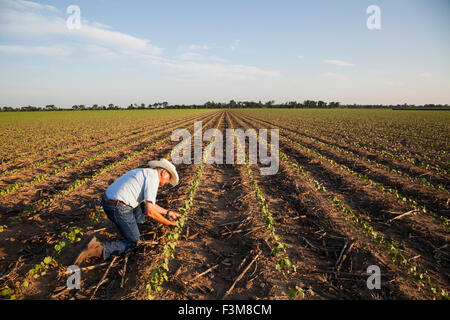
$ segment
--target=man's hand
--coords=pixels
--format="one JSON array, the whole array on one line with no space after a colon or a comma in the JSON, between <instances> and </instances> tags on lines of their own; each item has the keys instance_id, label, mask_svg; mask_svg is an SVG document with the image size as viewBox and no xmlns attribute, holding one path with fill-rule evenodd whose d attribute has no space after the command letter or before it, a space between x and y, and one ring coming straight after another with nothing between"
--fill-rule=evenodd
<instances>
[{"instance_id":1,"label":"man's hand","mask_svg":"<svg viewBox=\"0 0 450 320\"><path fill-rule=\"evenodd\" d=\"M174 213L171 215L164 209L155 204L152 203L148 201L145 201L146 210L146 214L151 218L159 222L169 226L173 226L177 225L177 222L173 221L171 221L163 217L162 215L168 213L169 217L177 219L180 217L178 214Z\"/></svg>"},{"instance_id":2,"label":"man's hand","mask_svg":"<svg viewBox=\"0 0 450 320\"><path fill-rule=\"evenodd\" d=\"M172 211L168 211L167 215L172 219L177 220L182 217L181 216L179 213Z\"/></svg>"}]
</instances>

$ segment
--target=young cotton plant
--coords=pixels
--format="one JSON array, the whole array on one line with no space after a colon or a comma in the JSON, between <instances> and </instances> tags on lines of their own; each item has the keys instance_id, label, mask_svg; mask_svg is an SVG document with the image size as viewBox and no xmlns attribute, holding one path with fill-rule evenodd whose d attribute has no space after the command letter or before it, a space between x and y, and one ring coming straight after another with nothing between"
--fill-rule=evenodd
<instances>
[{"instance_id":1,"label":"young cotton plant","mask_svg":"<svg viewBox=\"0 0 450 320\"><path fill-rule=\"evenodd\" d=\"M57 255L60 255L63 248L67 247L69 245L80 241L82 239L80 238L83 234L83 229L81 228L74 227L68 232L62 232L61 235L62 239L54 246L54 249Z\"/></svg>"},{"instance_id":2,"label":"young cotton plant","mask_svg":"<svg viewBox=\"0 0 450 320\"><path fill-rule=\"evenodd\" d=\"M414 183L418 183L433 189L443 191L449 193L442 184L435 185L431 183L423 177L421 178L416 178L411 176L407 173L396 169L382 163L380 163L365 156L344 148L340 147L325 140L325 142L318 138L304 134L298 132L286 126L282 127L276 125L271 122L259 120L256 120L257 122L270 124L272 126L277 128L281 131L285 131L290 133L294 135L325 147L333 149L339 152L362 160L378 167L392 173L400 175L408 179ZM304 131L309 133L309 130ZM314 135L314 132L309 134Z\"/></svg>"},{"instance_id":3,"label":"young cotton plant","mask_svg":"<svg viewBox=\"0 0 450 320\"><path fill-rule=\"evenodd\" d=\"M429 216L434 219L441 223L446 229L450 228L449 220L447 218L440 216L433 212L429 210L423 205L419 205L417 201L400 194L398 190L392 187L385 186L384 184L376 182L371 179L366 175L362 173L358 173L354 171L345 165L340 164L333 160L326 157L320 153L316 151L298 143L286 137L280 137L286 141L293 144L302 149L330 163L335 167L339 168L355 176L360 179L369 183L370 185L398 201L404 203L410 207Z\"/></svg>"},{"instance_id":4,"label":"young cotton plant","mask_svg":"<svg viewBox=\"0 0 450 320\"><path fill-rule=\"evenodd\" d=\"M174 258L174 253L177 243L181 236L182 231L187 218L187 215L192 205L195 194L198 187L200 179L203 173L206 156L214 143L214 137L213 137L204 154L202 160L202 162L195 173L189 189L187 199L183 201L183 206L178 211L181 216L176 225L167 232L165 238L167 240L162 250L162 258L158 260L159 266L151 271L149 283L145 286L148 293L147 298L152 301L155 297L155 293L159 293L161 291L161 287L164 282L168 280L167 272L169 271L169 262L171 258ZM221 117L216 127L217 129L223 121Z\"/></svg>"},{"instance_id":5,"label":"young cotton plant","mask_svg":"<svg viewBox=\"0 0 450 320\"><path fill-rule=\"evenodd\" d=\"M70 186L56 194L40 200L34 205L24 209L23 211L16 216L10 218L10 223L15 224L21 222L31 215L37 213L37 207L40 203L43 207L48 207L55 201L72 192L91 180L92 181L100 175L115 168L115 167L148 151L157 145L169 139L169 135L163 138L153 142L148 145L143 149L134 152L117 161L110 164L96 171L93 175L74 181ZM120 145L84 159L77 163L76 166L83 164L93 159L100 157L100 155L108 154L119 149L132 144L137 144L137 142L135 141ZM141 142L164 132L168 132L174 128L165 128L143 138ZM69 168L73 168L75 165L66 165L62 168L56 169L52 174L60 172ZM181 124L177 124L176 128L189 121L187 120ZM2 191L0 191L0 198L2 195Z\"/></svg>"},{"instance_id":6,"label":"young cotton plant","mask_svg":"<svg viewBox=\"0 0 450 320\"><path fill-rule=\"evenodd\" d=\"M398 190L392 187L385 186L384 184L376 182L371 179L365 174L356 172L347 166L339 163L325 156L319 152L295 141L285 136L281 136L280 138L285 141L296 146L317 157L332 164L333 166L341 169L357 177L357 178L367 182L375 188L400 202L405 203L410 207L429 216L442 224L446 229L450 228L450 224L448 219L437 214L429 210L423 205L419 205L417 201L400 194ZM318 181L314 180L315 187L321 192L326 192L325 187L321 185ZM328 145L318 140L305 136L307 139L312 140L321 145L328 146ZM288 156L280 151L280 158L286 161ZM293 165L292 161L290 165ZM347 153L348 151L343 150Z\"/></svg>"},{"instance_id":7,"label":"young cotton plant","mask_svg":"<svg viewBox=\"0 0 450 320\"><path fill-rule=\"evenodd\" d=\"M261 213L263 214L265 223L266 223L266 228L269 232L271 236L269 237L268 241L271 247L271 254L277 258L276 266L276 270L289 273L291 269L295 272L297 268L288 255L286 249L286 245L282 242L281 237L277 234L274 226L275 222L274 218L268 207L268 204L254 176L250 165L248 159L243 151L243 148L238 141L237 146L240 152L242 152L244 156L244 164L249 177L250 183L253 189L256 198L259 204ZM233 127L231 122L229 119L230 127Z\"/></svg>"},{"instance_id":8,"label":"young cotton plant","mask_svg":"<svg viewBox=\"0 0 450 320\"><path fill-rule=\"evenodd\" d=\"M417 268L406 259L398 245L395 241L387 241L382 235L375 232L369 222L357 216L355 212L340 199L334 195L329 195L328 197L331 201L333 206L352 220L355 224L359 226L362 232L368 236L375 243L382 246L382 248L391 258L393 263L397 263L403 265L409 265L409 270L414 280L420 281L428 285L434 296L438 296L443 299L448 299L448 293L446 290L431 284L431 280L429 276L423 273L417 272ZM286 155L280 152L280 157L285 161L299 173L308 181L312 183L320 191L317 187L316 183L317 181L310 176L308 172L304 170L301 166L294 162Z\"/></svg>"}]
</instances>

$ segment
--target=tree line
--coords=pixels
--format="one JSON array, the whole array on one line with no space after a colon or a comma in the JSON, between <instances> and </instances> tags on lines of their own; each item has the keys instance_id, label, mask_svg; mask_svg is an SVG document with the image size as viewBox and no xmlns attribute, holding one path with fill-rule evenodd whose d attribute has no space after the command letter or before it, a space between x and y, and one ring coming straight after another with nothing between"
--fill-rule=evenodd
<instances>
[{"instance_id":1,"label":"tree line","mask_svg":"<svg viewBox=\"0 0 450 320\"><path fill-rule=\"evenodd\" d=\"M167 101L148 104L142 103L140 104L132 103L126 107L121 107L115 104L103 105L94 104L90 107L82 104L78 105L74 105L69 109L55 106L54 104L43 107L38 107L29 105L16 108L8 106L0 108L1 112L26 111L55 111L72 110L76 111L81 110L126 110L149 109L183 109L224 108L314 108L322 109L329 108L345 108L349 109L353 108L378 109L411 110L450 110L449 104L427 104L419 106L409 104L385 105L349 104L343 105L339 102L331 102L308 100L302 102L292 101L277 104L272 100L266 102L244 101L239 101L231 100L228 102L221 102L207 101L206 103L198 105L194 104L189 105L183 104L176 104L170 105Z\"/></svg>"}]
</instances>

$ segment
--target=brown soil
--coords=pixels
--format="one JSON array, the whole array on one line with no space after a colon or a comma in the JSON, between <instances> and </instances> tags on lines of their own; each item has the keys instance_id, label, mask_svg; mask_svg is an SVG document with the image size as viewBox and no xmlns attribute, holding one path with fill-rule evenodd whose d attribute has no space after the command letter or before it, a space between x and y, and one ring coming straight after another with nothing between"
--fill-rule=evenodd
<instances>
[{"instance_id":1,"label":"brown soil","mask_svg":"<svg viewBox=\"0 0 450 320\"><path fill-rule=\"evenodd\" d=\"M318 152L330 159L346 166L358 173L364 174L369 178L376 182L381 183L385 186L397 189L402 195L416 200L419 204L424 205L439 216L450 217L450 207L448 202L449 196L447 192L437 190L433 188L426 187L420 184L414 184L408 179L400 175L391 173L365 161L339 152L329 147L326 147L302 138L283 129L281 133L290 139Z\"/></svg>"},{"instance_id":2,"label":"brown soil","mask_svg":"<svg viewBox=\"0 0 450 320\"><path fill-rule=\"evenodd\" d=\"M369 221L376 231L403 244L403 249L419 268L429 274L433 282L448 290L449 286L448 233L427 216L413 215L389 223L393 212L408 211L405 207L350 174L291 145L280 143L281 150L302 166L328 189L326 193L318 193L314 187L286 163L281 162L279 172L273 176L261 176L258 165L252 165L252 172L275 219L275 230L287 247L287 253L296 265L297 272L283 273L275 269L277 259L270 253L269 234L244 165L206 164L173 259L169 263L168 281L164 283L157 299L289 299L288 292L297 286L303 292L296 299L428 299L432 297L429 291L411 278L405 267L391 262L389 256L377 245L368 240L358 227L334 208L329 200L330 195L337 195L361 217ZM90 299L111 262L104 263L98 258L89 259L81 267L100 265L82 273L81 290L65 291L67 276L64 272L73 262L81 247L81 242L70 245L55 259L57 263L43 276L33 280L25 273L49 255L53 255L53 247L60 239L61 232L72 227L87 226L83 238L95 234L101 241L121 239L115 228L104 216L95 224L88 216L99 207L101 195L110 183L129 170L144 166L149 158L162 158L178 143L168 140L150 151L118 166L56 201L22 223L10 226L0 234L0 287L7 285L16 290L18 282L29 279L31 284L20 293L16 292L18 299ZM158 266L167 227L149 220L140 230L144 240L155 242L142 245L133 253L115 260L106 277L95 294L94 299L147 299L146 287L152 270ZM139 144L98 160L12 195L8 198L14 206L3 203L0 225L9 217L22 210L27 198L32 203L66 188L75 180L89 175L129 152L142 149L148 144ZM165 208L178 209L187 197L191 181L199 165L177 165L181 180L177 187L163 190L158 194L158 204ZM398 179L367 165L311 143L310 147L315 148L357 170L374 171L373 175L386 183ZM239 127L236 118L245 119L237 112L221 111L206 117L213 120L204 129L215 127L221 116L223 121L219 129L223 132L228 126L226 114L231 115L234 127ZM372 264L381 268L382 290L368 290L366 282L368 277L366 270ZM300 144L306 142L295 137ZM204 149L209 142L203 141ZM154 141L163 137L159 134Z\"/></svg>"},{"instance_id":3,"label":"brown soil","mask_svg":"<svg viewBox=\"0 0 450 320\"><path fill-rule=\"evenodd\" d=\"M405 212L410 209L403 207L384 194L374 189L370 185L359 180L350 174L334 167L329 163L317 158L294 146L281 143L281 150L292 157L295 161L305 167L310 174L324 185L330 194L334 194L342 198L351 208L372 225L375 231L382 233L386 239L392 239L405 245L404 249L410 257L420 256L415 261L423 268L429 272L431 277L438 283L445 287L449 286L450 279L448 278L450 263L448 257L450 252L446 246L449 240L449 234L427 216L419 215L411 215L389 223L388 220L394 217L390 212ZM436 253L435 248L442 248Z\"/></svg>"},{"instance_id":4,"label":"brown soil","mask_svg":"<svg viewBox=\"0 0 450 320\"><path fill-rule=\"evenodd\" d=\"M124 133L116 134L121 131L121 128L113 128L110 130L113 136L105 137L103 129L96 129L96 132L91 132L90 135L84 136L76 130L75 130L69 134L61 134L61 137L56 138L54 142L40 149L38 148L42 143L38 136L33 146L28 140L26 144L28 151L24 152L18 152L6 158L3 158L0 164L1 170L9 170L24 167L28 164L41 160L46 160L50 154L69 154L75 152L81 148L79 147L86 147L109 141L112 141L118 137L122 137ZM126 135L130 135L144 131L142 124L135 124L129 127L129 131ZM44 154L33 155L37 152L39 153L44 152L46 153ZM168 121L167 124L175 122L180 120L176 120L174 121Z\"/></svg>"},{"instance_id":5,"label":"brown soil","mask_svg":"<svg viewBox=\"0 0 450 320\"><path fill-rule=\"evenodd\" d=\"M25 272L33 267L36 263L40 263L45 256L51 254L53 246L58 242L57 236L64 230L74 226L92 225L89 218L89 213L99 207L101 196L108 185L126 171L136 168L145 166L149 158L148 154L144 154L117 167L112 171L100 176L96 180L89 183L60 199L45 210L39 212L26 222L9 226L7 230L2 233L0 243L5 253L1 268L8 263L21 258L24 262L19 270L7 269L6 274L12 271L17 272L23 276ZM55 288L55 281L57 277L66 279L67 275L64 275L65 267L73 263L74 256L79 249L79 244L75 244L64 251L62 256L57 258L59 272L54 271L43 277L33 281L33 285L23 292L23 297L30 298L43 298L47 299L51 297L51 293ZM89 235L96 229L107 228L96 233L101 241L112 237L119 237L113 225L104 217L96 227L91 226L85 236ZM160 145L153 149L151 158L162 158L178 143L169 141L167 143ZM164 206L164 195L158 202ZM178 185L174 190L175 194L180 187ZM189 182L182 178L181 181L186 184ZM41 281L47 289L41 288ZM14 283L10 283L10 287L14 287Z\"/></svg>"},{"instance_id":6,"label":"brown soil","mask_svg":"<svg viewBox=\"0 0 450 320\"><path fill-rule=\"evenodd\" d=\"M10 174L5 177L0 177L0 189L3 189L14 183L21 183L29 181L34 177L51 172L56 169L62 167L66 164L85 158L89 156L114 147L117 143L117 138L121 139L120 144L126 143L153 133L160 130L164 127L169 126L173 126L184 121L185 119L167 122L157 127L150 127L150 130L147 129L143 130L141 125L135 128L130 128L130 132L111 136L105 136L107 138L99 139L91 143L76 144L70 148L60 150L56 150L43 156L37 157L28 157L25 155L19 162L8 167L1 168L2 171L20 169L19 172ZM64 156L63 160L56 160L46 164L32 168L30 165L35 162L59 157ZM101 148L96 148L93 150L84 151L81 149L101 145Z\"/></svg>"},{"instance_id":7,"label":"brown soil","mask_svg":"<svg viewBox=\"0 0 450 320\"><path fill-rule=\"evenodd\" d=\"M342 148L342 149L350 151L360 156L363 156L378 163L389 166L391 168L406 173L412 177L419 178L423 178L427 180L435 186L442 184L446 189L450 188L450 183L449 178L431 170L427 170L405 161L401 161L385 157L379 154L369 152L369 151L351 146L342 141L331 140L323 136L314 135L309 132L305 132L297 129L292 128L286 125L275 123L276 126L288 131L290 131L316 139L324 143ZM258 118L258 121L266 123L270 125L272 122Z\"/></svg>"},{"instance_id":8,"label":"brown soil","mask_svg":"<svg viewBox=\"0 0 450 320\"><path fill-rule=\"evenodd\" d=\"M0 212L4 212L0 216L0 224L5 223L7 218L14 216L22 212L25 207L36 203L43 198L49 197L65 189L78 179L90 176L99 169L117 161L122 157L126 155L143 149L150 143L167 136L167 133L161 133L139 143L126 146L114 152L107 154L81 165L51 176L46 179L34 184L22 188L8 195L0 200ZM79 161L87 157L83 154L78 154L74 160ZM95 153L100 152L97 149ZM174 125L174 129L178 127ZM114 147L113 143L110 147Z\"/></svg>"}]
</instances>

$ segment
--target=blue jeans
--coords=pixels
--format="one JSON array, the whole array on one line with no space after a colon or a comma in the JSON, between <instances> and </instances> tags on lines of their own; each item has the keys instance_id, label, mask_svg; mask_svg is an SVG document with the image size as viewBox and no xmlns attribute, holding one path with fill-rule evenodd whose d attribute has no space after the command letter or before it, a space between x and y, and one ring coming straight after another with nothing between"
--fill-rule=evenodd
<instances>
[{"instance_id":1,"label":"blue jeans","mask_svg":"<svg viewBox=\"0 0 450 320\"><path fill-rule=\"evenodd\" d=\"M143 224L145 221L145 214L142 206L140 205L135 208L129 206L115 205L111 204L102 197L101 203L107 216L114 224L124 239L120 241L112 241L104 242L102 254L104 260L109 259L111 255L119 256L136 249L137 242L141 239L138 224Z\"/></svg>"}]
</instances>

